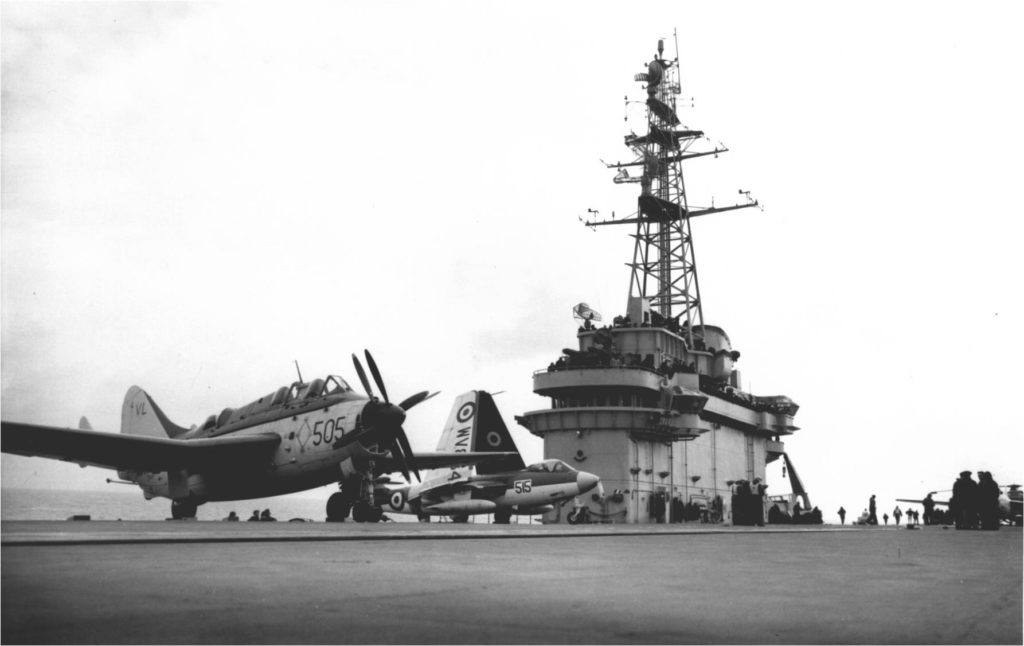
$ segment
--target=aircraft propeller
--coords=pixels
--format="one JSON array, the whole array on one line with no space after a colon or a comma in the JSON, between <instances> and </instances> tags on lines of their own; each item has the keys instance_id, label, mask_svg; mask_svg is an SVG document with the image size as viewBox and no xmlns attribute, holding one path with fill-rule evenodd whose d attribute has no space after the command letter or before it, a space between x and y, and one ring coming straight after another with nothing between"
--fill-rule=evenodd
<instances>
[{"instance_id":1,"label":"aircraft propeller","mask_svg":"<svg viewBox=\"0 0 1024 646\"><path fill-rule=\"evenodd\" d=\"M389 399L377 366L372 356L367 349L365 350L365 354L369 368L374 380L381 392L385 402L389 404Z\"/></svg>"},{"instance_id":2,"label":"aircraft propeller","mask_svg":"<svg viewBox=\"0 0 1024 646\"><path fill-rule=\"evenodd\" d=\"M412 449L402 425L406 410L432 396L425 392L418 393L406 399L398 406L390 403L381 375L371 354L366 349L365 356L373 378L384 399L383 404L375 396L358 357L353 353L352 359L359 378L370 400L363 409L362 420L368 429L378 430L379 434L378 444L387 447L397 462L406 480L411 482L410 471L416 475L417 480L421 480Z\"/></svg>"},{"instance_id":3,"label":"aircraft propeller","mask_svg":"<svg viewBox=\"0 0 1024 646\"><path fill-rule=\"evenodd\" d=\"M439 394L439 392L429 393L429 391L423 391L413 395L402 401L399 405L399 407L406 411L418 404Z\"/></svg>"}]
</instances>

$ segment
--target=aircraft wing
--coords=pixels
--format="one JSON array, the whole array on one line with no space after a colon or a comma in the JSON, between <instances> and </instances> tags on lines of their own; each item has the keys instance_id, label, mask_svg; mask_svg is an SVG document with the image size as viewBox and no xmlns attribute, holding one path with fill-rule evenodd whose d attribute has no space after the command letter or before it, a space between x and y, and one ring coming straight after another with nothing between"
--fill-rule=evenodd
<instances>
[{"instance_id":1,"label":"aircraft wing","mask_svg":"<svg viewBox=\"0 0 1024 646\"><path fill-rule=\"evenodd\" d=\"M186 440L110 433L43 426L10 422L0 422L0 450L7 453L52 458L81 464L128 471L156 472L186 469L202 469L217 465L235 469L262 463L269 459L282 439L277 434L269 433Z\"/></svg>"},{"instance_id":2,"label":"aircraft wing","mask_svg":"<svg viewBox=\"0 0 1024 646\"><path fill-rule=\"evenodd\" d=\"M438 469L450 467L469 466L494 461L498 461L514 456L519 456L518 452L415 452L415 459L418 469ZM391 458L384 458L374 460L374 471L378 474L400 471L400 464Z\"/></svg>"},{"instance_id":3,"label":"aircraft wing","mask_svg":"<svg viewBox=\"0 0 1024 646\"><path fill-rule=\"evenodd\" d=\"M462 492L471 491L501 495L509 486L505 480L493 478L489 479L474 478L435 483L431 486L425 486L419 493L425 504L432 504L449 499Z\"/></svg>"},{"instance_id":4,"label":"aircraft wing","mask_svg":"<svg viewBox=\"0 0 1024 646\"><path fill-rule=\"evenodd\" d=\"M895 499L899 502L907 502L920 504L924 504L925 501L922 499ZM934 500L932 502L936 505L948 506L950 501Z\"/></svg>"}]
</instances>

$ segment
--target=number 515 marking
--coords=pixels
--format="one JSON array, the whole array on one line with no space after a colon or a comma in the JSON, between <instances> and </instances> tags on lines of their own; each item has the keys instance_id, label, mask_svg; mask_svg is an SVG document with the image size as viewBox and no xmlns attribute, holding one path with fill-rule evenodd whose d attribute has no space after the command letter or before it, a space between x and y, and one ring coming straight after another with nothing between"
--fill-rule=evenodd
<instances>
[{"instance_id":1,"label":"number 515 marking","mask_svg":"<svg viewBox=\"0 0 1024 646\"><path fill-rule=\"evenodd\" d=\"M514 481L514 490L516 494L528 493L532 491L532 480L528 479L524 480L520 480Z\"/></svg>"}]
</instances>

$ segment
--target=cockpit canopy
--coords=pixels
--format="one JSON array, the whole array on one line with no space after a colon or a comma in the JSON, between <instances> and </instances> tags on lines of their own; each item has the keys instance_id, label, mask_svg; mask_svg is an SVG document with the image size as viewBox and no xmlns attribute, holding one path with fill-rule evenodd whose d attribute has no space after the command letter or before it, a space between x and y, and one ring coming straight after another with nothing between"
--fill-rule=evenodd
<instances>
[{"instance_id":1,"label":"cockpit canopy","mask_svg":"<svg viewBox=\"0 0 1024 646\"><path fill-rule=\"evenodd\" d=\"M566 473L574 471L574 469L562 461L557 459L550 459L530 465L526 469L525 471L547 473Z\"/></svg>"},{"instance_id":2,"label":"cockpit canopy","mask_svg":"<svg viewBox=\"0 0 1024 646\"><path fill-rule=\"evenodd\" d=\"M330 375L326 378L318 378L308 383L300 382L295 382L289 386L284 386L252 403L238 409L226 408L218 415L210 415L202 426L201 431L207 431L221 427L229 423L242 420L248 416L284 406L291 403L327 396L352 392L352 388L340 376Z\"/></svg>"},{"instance_id":3,"label":"cockpit canopy","mask_svg":"<svg viewBox=\"0 0 1024 646\"><path fill-rule=\"evenodd\" d=\"M324 379L318 378L308 383L294 382L289 389L284 387L274 394L277 400L277 395L284 391L282 404L301 399L310 399L326 395L338 394L352 391L352 389L340 376L331 375Z\"/></svg>"}]
</instances>

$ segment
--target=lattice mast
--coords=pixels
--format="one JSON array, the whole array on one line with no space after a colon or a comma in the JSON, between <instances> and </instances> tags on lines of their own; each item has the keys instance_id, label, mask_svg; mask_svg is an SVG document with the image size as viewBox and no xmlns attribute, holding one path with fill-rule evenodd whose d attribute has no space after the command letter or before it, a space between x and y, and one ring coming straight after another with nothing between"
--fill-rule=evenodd
<instances>
[{"instance_id":1,"label":"lattice mast","mask_svg":"<svg viewBox=\"0 0 1024 646\"><path fill-rule=\"evenodd\" d=\"M586 225L636 224L635 240L629 296L647 298L653 310L665 320L677 318L692 344L693 328L704 323L690 221L691 217L759 205L747 195L747 203L727 207L691 209L688 202L682 164L684 160L727 152L727 148L720 145L706 151L690 150L697 141L707 141L702 131L692 130L682 125L677 115L677 97L680 93L678 42L675 60L664 59L664 40L658 40L658 55L648 64L646 72L635 75L634 80L645 84L647 95L645 106L647 133L641 136L631 133L625 137L625 143L636 156L633 162L605 164L619 170L613 180L617 183L640 183L637 213L623 220L589 221ZM637 167L642 170L641 176L630 176L627 169ZM627 111L630 103L639 103L626 97Z\"/></svg>"}]
</instances>

